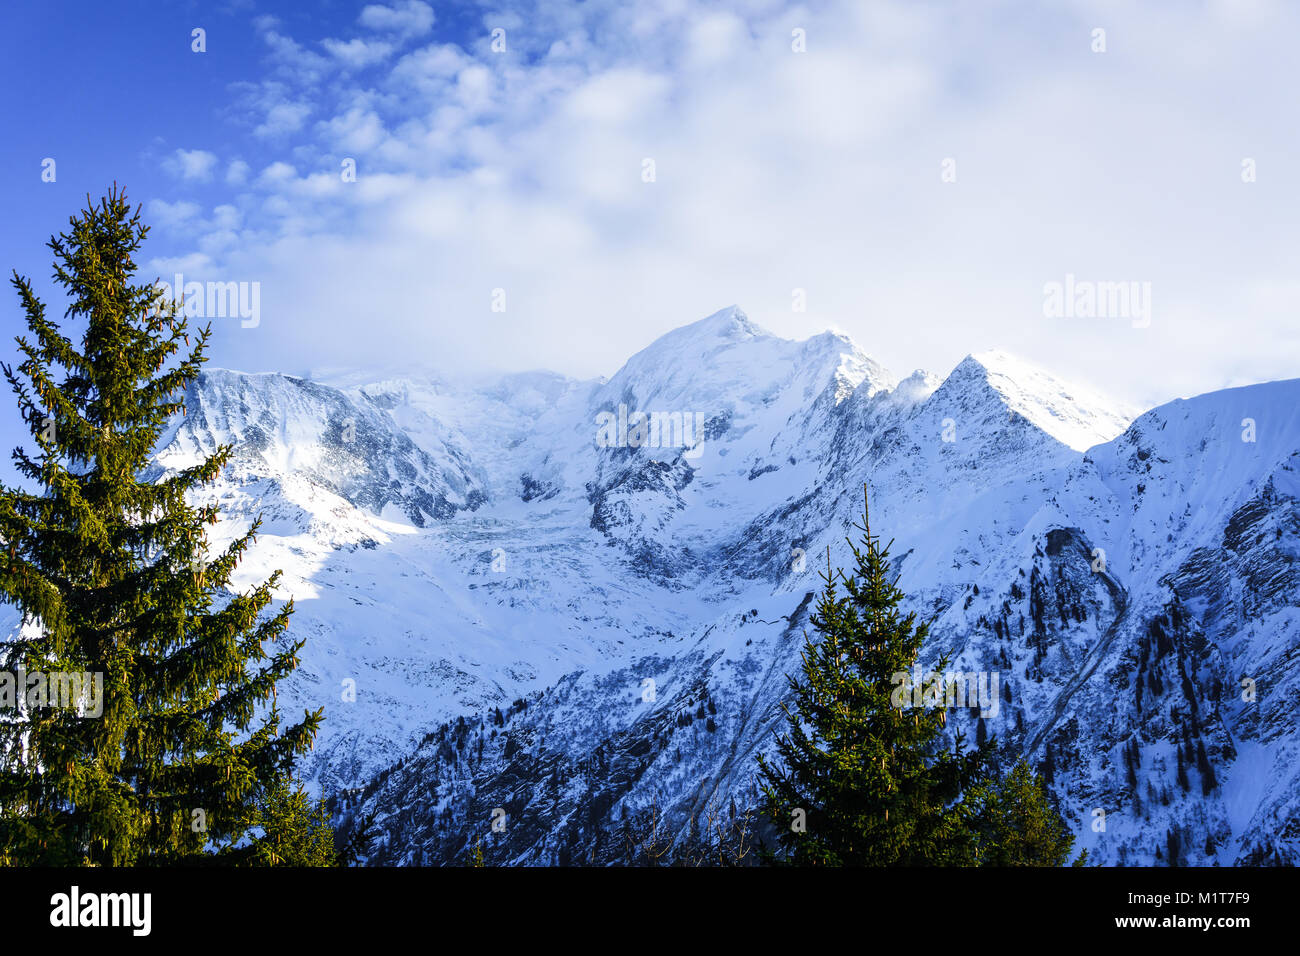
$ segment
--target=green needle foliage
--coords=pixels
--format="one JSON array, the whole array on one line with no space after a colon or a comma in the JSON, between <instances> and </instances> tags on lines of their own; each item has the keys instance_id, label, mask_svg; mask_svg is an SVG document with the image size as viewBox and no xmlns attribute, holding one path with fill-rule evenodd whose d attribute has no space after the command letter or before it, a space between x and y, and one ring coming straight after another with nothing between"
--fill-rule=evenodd
<instances>
[{"instance_id":1,"label":"green needle foliage","mask_svg":"<svg viewBox=\"0 0 1300 956\"><path fill-rule=\"evenodd\" d=\"M1022 776L1015 776L1013 789L1005 789L992 773L993 740L972 750L959 732L948 745L944 707L897 707L892 699L902 674L910 674L927 637L929 627L899 609L903 597L889 571L889 547L871 534L865 502L859 545L849 541L855 565L852 575L830 569L829 551L823 589L811 620L818 639L808 638L802 656L802 677L789 676L794 706L785 706L789 729L777 739L775 759L758 758L765 813L775 828L778 845L767 859L801 865L860 866L973 865L984 863L1058 865L1070 848L1069 834L1057 860L1063 824L1046 840L998 849L993 841L1005 838L1008 808L1035 796L1042 800L1028 810L1035 818L1055 815L1041 788L1026 787ZM933 669L943 674L949 662L945 657ZM940 702L946 699L946 688L940 687Z\"/></svg>"},{"instance_id":2,"label":"green needle foliage","mask_svg":"<svg viewBox=\"0 0 1300 956\"><path fill-rule=\"evenodd\" d=\"M203 328L184 357L172 359L190 341L183 312L152 284L134 284L135 254L149 231L116 188L70 221L71 230L50 240L55 278L71 300L64 318L85 324L79 348L48 318L28 279L12 276L31 334L17 339L23 362L3 369L37 448L33 454L15 449L16 466L32 490L0 487L0 599L22 610L22 635L0 649L0 664L8 671L102 673L102 714L32 702L0 715L0 862L22 865L146 865L218 862L250 864L323 859L319 816L312 818L291 776L295 758L311 747L323 716L320 710L281 730L275 686L297 668L302 644L285 637L293 601L268 613L278 576L239 594L229 587L230 577L258 530L261 521L208 561L205 530L217 522L217 506L190 506L185 497L217 478L231 451L226 447L189 468L145 481L152 452L169 421L184 413L184 391L200 370L211 328ZM303 837L297 849L287 849L286 834Z\"/></svg>"},{"instance_id":3,"label":"green needle foliage","mask_svg":"<svg viewBox=\"0 0 1300 956\"><path fill-rule=\"evenodd\" d=\"M257 865L302 867L328 867L338 865L342 862L335 846L334 832L328 822L323 801L312 806L304 789L281 779L267 795L261 807L260 825L263 836L251 845L252 855L248 862Z\"/></svg>"},{"instance_id":4,"label":"green needle foliage","mask_svg":"<svg viewBox=\"0 0 1300 956\"><path fill-rule=\"evenodd\" d=\"M979 832L980 864L995 866L1060 866L1067 861L1074 842L1063 821L1053 808L1042 780L1022 759L1002 781L986 780L974 787L969 797ZM1073 862L1074 867L1086 865L1087 854L1085 850Z\"/></svg>"}]
</instances>

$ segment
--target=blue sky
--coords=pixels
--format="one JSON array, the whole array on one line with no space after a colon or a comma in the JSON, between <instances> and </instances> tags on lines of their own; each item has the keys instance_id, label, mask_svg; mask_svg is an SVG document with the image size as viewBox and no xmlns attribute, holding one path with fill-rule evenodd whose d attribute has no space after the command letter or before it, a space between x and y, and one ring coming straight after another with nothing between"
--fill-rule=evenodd
<instances>
[{"instance_id":1,"label":"blue sky","mask_svg":"<svg viewBox=\"0 0 1300 956\"><path fill-rule=\"evenodd\" d=\"M879 2L461 2L33 2L13 0L0 44L4 96L0 260L49 289L47 239L91 196L122 182L155 226L143 267L152 276L260 283L260 323L215 318L214 364L294 373L353 364L552 369L580 376L611 375L626 356L668 330L735 303L773 332L800 337L835 327L900 375L920 366L944 374L967 353L998 347L1141 404L1300 372L1297 253L1296 5L1266 0ZM1151 323L1045 315L1044 286L1065 279L1150 283ZM19 331L13 297L2 313L5 333ZM43 159L56 160L57 180L41 181ZM192 52L193 29L205 30L206 52ZM346 161L356 162L355 183L340 175Z\"/></svg>"}]
</instances>

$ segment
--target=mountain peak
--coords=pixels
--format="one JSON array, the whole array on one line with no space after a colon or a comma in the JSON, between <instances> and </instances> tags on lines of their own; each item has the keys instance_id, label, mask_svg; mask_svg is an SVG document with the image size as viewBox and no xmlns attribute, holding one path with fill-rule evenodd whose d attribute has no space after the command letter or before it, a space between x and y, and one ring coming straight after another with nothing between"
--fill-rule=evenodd
<instances>
[{"instance_id":1,"label":"mountain peak","mask_svg":"<svg viewBox=\"0 0 1300 956\"><path fill-rule=\"evenodd\" d=\"M630 376L662 381L676 374L699 374L707 370L721 353L729 352L736 346L748 343L772 343L781 341L752 322L739 307L733 305L718 311L698 321L678 327L660 336L628 359L622 368L611 380L627 381Z\"/></svg>"},{"instance_id":2,"label":"mountain peak","mask_svg":"<svg viewBox=\"0 0 1300 956\"><path fill-rule=\"evenodd\" d=\"M958 386L968 383L976 383L991 390L1007 407L1062 443L1079 452L1108 441L1123 433L1137 412L1122 401L1108 397L1089 387L1063 381L1033 363L1000 349L992 349L968 355L958 364L946 382Z\"/></svg>"},{"instance_id":3,"label":"mountain peak","mask_svg":"<svg viewBox=\"0 0 1300 956\"><path fill-rule=\"evenodd\" d=\"M769 337L770 333L756 324L737 305L731 305L695 322L677 328L660 337L657 341L717 338L733 341L755 338Z\"/></svg>"}]
</instances>

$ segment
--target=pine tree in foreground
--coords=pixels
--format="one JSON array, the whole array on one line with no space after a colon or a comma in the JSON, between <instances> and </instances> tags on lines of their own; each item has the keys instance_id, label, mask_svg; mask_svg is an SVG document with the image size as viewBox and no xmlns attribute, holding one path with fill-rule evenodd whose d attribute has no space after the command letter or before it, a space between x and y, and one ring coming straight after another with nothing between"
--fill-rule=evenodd
<instances>
[{"instance_id":1,"label":"pine tree in foreground","mask_svg":"<svg viewBox=\"0 0 1300 956\"><path fill-rule=\"evenodd\" d=\"M324 825L292 779L293 760L311 746L323 715L320 710L281 730L275 687L297 667L301 644L284 637L293 602L266 614L279 573L261 585L235 594L228 581L261 522L207 561L205 527L217 523L217 506L192 507L184 497L217 477L230 452L227 446L195 465L152 482L141 479L166 423L184 413L183 392L200 370L210 329L204 328L186 357L172 360L189 340L183 313L151 284L134 284L135 254L149 231L116 188L97 205L92 204L48 244L55 257L54 279L70 296L66 318L85 326L79 347L50 319L27 278L13 277L31 336L17 339L23 362L4 369L37 450L13 452L26 488L0 488L0 599L21 609L24 629L0 650L0 666L11 672L103 675L101 707L66 707L19 688L19 710L0 713L0 863L29 865L323 862Z\"/></svg>"},{"instance_id":2,"label":"pine tree in foreground","mask_svg":"<svg viewBox=\"0 0 1300 956\"><path fill-rule=\"evenodd\" d=\"M966 865L1019 862L1035 865L1057 865L1058 840L1008 847L999 855L993 841L1003 837L1010 808L1027 795L1019 775L1009 790L992 773L993 740L971 750L959 732L948 745L944 707L897 707L893 700L899 676L912 672L929 630L899 608L903 596L889 570L889 548L871 533L865 503L859 545L849 541L855 566L852 574L831 570L828 552L823 590L811 620L818 639L808 638L802 656L802 678L789 676L794 708L786 707L788 731L778 738L773 761L759 756L765 813L777 833L778 848L768 859L802 865ZM933 670L943 674L949 662L944 657ZM1053 813L1048 805L1035 806L1033 813Z\"/></svg>"}]
</instances>

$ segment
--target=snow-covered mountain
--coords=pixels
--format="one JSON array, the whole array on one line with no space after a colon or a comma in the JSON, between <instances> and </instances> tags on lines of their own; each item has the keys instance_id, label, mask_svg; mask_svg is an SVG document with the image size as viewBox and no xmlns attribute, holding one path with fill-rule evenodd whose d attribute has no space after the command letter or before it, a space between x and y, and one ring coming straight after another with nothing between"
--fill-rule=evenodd
<instances>
[{"instance_id":1,"label":"snow-covered mountain","mask_svg":"<svg viewBox=\"0 0 1300 956\"><path fill-rule=\"evenodd\" d=\"M308 773L347 817L376 811L383 832L371 863L458 863L479 837L494 862L608 861L620 856L619 821L654 802L680 832L707 806L752 805L755 756L770 745L825 559L842 566L867 485L873 529L885 534L911 606L932 622L930 657L950 651L957 669L999 674L997 714L956 713L951 725L996 737L1008 761L1023 754L1048 777L1064 815L1095 863L1122 864L1300 863L1300 739L1287 707L1300 699L1300 379L1221 391L1141 414L998 351L969 356L944 379L920 371L898 380L842 336L828 332L797 343L764 332L733 307L661 337L606 381L576 381L544 372L493 378L393 371L296 377L209 370L196 382L156 461L161 474L229 441L238 454L213 491L224 508L214 546L264 515L262 534L235 581L242 585L284 568L283 595L297 601L291 631L307 638L302 667L280 699L327 715Z\"/></svg>"}]
</instances>

